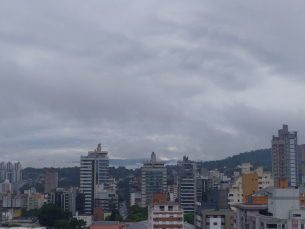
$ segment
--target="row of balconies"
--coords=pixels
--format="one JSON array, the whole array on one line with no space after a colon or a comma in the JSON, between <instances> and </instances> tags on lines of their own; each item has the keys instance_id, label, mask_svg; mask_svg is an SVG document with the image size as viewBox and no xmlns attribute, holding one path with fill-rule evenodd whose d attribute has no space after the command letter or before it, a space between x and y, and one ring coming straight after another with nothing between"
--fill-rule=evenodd
<instances>
[{"instance_id":1,"label":"row of balconies","mask_svg":"<svg viewBox=\"0 0 305 229\"><path fill-rule=\"evenodd\" d=\"M168 217L170 218L166 217L159 217L157 218L153 218L154 221L163 221L161 222L168 221L181 221L184 219L181 217Z\"/></svg>"},{"instance_id":2,"label":"row of balconies","mask_svg":"<svg viewBox=\"0 0 305 229\"><path fill-rule=\"evenodd\" d=\"M165 224L166 225L162 224L156 225L154 223L153 228L182 228L183 226L183 224L179 224L175 225Z\"/></svg>"}]
</instances>

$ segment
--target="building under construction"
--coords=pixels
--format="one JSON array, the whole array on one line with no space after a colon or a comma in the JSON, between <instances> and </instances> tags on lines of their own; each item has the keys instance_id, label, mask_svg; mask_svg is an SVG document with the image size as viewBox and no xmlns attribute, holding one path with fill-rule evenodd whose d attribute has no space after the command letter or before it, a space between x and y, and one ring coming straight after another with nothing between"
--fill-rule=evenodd
<instances>
[{"instance_id":1,"label":"building under construction","mask_svg":"<svg viewBox=\"0 0 305 229\"><path fill-rule=\"evenodd\" d=\"M297 131L288 131L288 125L283 125L283 129L278 130L278 138L273 135L271 143L272 147L271 146L272 152L272 170L276 187L281 187L288 183L288 186L298 186L298 169L297 164L298 166L297 149Z\"/></svg>"}]
</instances>

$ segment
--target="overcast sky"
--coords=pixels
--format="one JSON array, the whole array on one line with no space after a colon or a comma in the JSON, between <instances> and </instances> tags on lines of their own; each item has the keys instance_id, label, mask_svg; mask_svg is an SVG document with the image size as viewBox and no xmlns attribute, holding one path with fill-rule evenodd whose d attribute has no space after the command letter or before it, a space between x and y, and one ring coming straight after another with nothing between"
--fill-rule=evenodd
<instances>
[{"instance_id":1,"label":"overcast sky","mask_svg":"<svg viewBox=\"0 0 305 229\"><path fill-rule=\"evenodd\" d=\"M101 142L104 150L108 150L110 158L146 158L154 151L159 158L180 159L187 154L191 160L207 160L222 159L242 152L265 148L270 148L272 135L285 124L289 124L289 130L298 131L298 144L305 143L305 76L305 26L304 1L229 1L225 0L197 1L158 0L120 1L37 1L7 1L0 1L0 161L20 161L24 167L65 166L75 166L81 155L85 155Z\"/></svg>"}]
</instances>

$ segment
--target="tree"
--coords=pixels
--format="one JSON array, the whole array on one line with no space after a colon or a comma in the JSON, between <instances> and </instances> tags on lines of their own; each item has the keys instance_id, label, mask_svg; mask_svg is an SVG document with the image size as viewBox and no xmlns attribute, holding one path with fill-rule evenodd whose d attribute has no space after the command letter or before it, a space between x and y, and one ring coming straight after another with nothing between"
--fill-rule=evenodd
<instances>
[{"instance_id":1,"label":"tree","mask_svg":"<svg viewBox=\"0 0 305 229\"><path fill-rule=\"evenodd\" d=\"M56 229L69 229L69 226L67 221L65 220L56 220L55 223L55 225L54 225Z\"/></svg>"},{"instance_id":2,"label":"tree","mask_svg":"<svg viewBox=\"0 0 305 229\"><path fill-rule=\"evenodd\" d=\"M123 218L120 214L118 210L113 207L111 215L110 215L105 218L105 221L123 221Z\"/></svg>"},{"instance_id":3,"label":"tree","mask_svg":"<svg viewBox=\"0 0 305 229\"><path fill-rule=\"evenodd\" d=\"M68 222L72 216L71 212L65 212L60 209L57 205L51 204L46 204L41 207L38 216L39 222L42 226L53 227L54 227L56 221L59 220L65 220Z\"/></svg>"},{"instance_id":4,"label":"tree","mask_svg":"<svg viewBox=\"0 0 305 229\"><path fill-rule=\"evenodd\" d=\"M105 221L124 221L123 216L119 214L115 214L114 218L111 218L111 215L107 216L105 219Z\"/></svg>"},{"instance_id":5,"label":"tree","mask_svg":"<svg viewBox=\"0 0 305 229\"><path fill-rule=\"evenodd\" d=\"M148 219L148 209L145 207L140 207L136 205L132 206L131 206L129 210L129 214L125 221L130 222L136 222L143 221Z\"/></svg>"},{"instance_id":6,"label":"tree","mask_svg":"<svg viewBox=\"0 0 305 229\"><path fill-rule=\"evenodd\" d=\"M34 209L27 211L27 209L25 208L21 208L21 216L24 217L37 217L40 211L40 209Z\"/></svg>"},{"instance_id":7,"label":"tree","mask_svg":"<svg viewBox=\"0 0 305 229\"><path fill-rule=\"evenodd\" d=\"M191 213L185 214L184 217L184 221L187 221L187 223L194 225L194 213L193 212Z\"/></svg>"},{"instance_id":8,"label":"tree","mask_svg":"<svg viewBox=\"0 0 305 229\"><path fill-rule=\"evenodd\" d=\"M82 220L77 220L76 218L72 218L70 221L69 226L71 229L80 229L85 228L86 224L86 221L85 221L81 219Z\"/></svg>"}]
</instances>

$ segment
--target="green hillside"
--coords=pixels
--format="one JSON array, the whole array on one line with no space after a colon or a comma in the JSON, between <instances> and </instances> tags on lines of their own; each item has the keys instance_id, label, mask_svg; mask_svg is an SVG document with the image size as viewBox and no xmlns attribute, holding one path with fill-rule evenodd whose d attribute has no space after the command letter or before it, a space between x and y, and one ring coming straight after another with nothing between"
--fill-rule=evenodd
<instances>
[{"instance_id":1,"label":"green hillside","mask_svg":"<svg viewBox=\"0 0 305 229\"><path fill-rule=\"evenodd\" d=\"M230 168L235 168L235 167L244 163L248 162L255 167L260 166L262 166L266 168L271 168L271 148L267 149L264 149L256 150L248 152L241 153L233 156L228 157L222 160L208 161L199 163L200 167L210 170L214 169L225 168L223 167ZM298 146L298 156L299 160L298 161L300 167L301 161L301 146Z\"/></svg>"}]
</instances>

